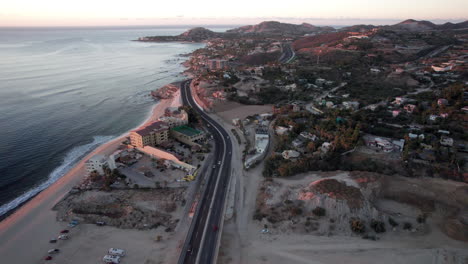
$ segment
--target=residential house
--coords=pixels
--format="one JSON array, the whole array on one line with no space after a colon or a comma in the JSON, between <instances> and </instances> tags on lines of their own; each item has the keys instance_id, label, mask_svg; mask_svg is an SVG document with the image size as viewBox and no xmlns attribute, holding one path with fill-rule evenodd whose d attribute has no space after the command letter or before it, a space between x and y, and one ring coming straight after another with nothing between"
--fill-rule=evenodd
<instances>
[{"instance_id":1,"label":"residential house","mask_svg":"<svg viewBox=\"0 0 468 264\"><path fill-rule=\"evenodd\" d=\"M286 150L282 152L282 154L283 158L288 160L291 159L295 159L299 157L300 155L300 153L294 150Z\"/></svg>"},{"instance_id":2,"label":"residential house","mask_svg":"<svg viewBox=\"0 0 468 264\"><path fill-rule=\"evenodd\" d=\"M404 108L406 112L411 114L416 109L416 105L412 104L406 104L404 107Z\"/></svg>"},{"instance_id":3,"label":"residential house","mask_svg":"<svg viewBox=\"0 0 468 264\"><path fill-rule=\"evenodd\" d=\"M347 109L358 110L359 108L359 104L360 106L359 102L355 101L346 101L342 103L345 108Z\"/></svg>"},{"instance_id":4,"label":"residential house","mask_svg":"<svg viewBox=\"0 0 468 264\"><path fill-rule=\"evenodd\" d=\"M443 98L439 99L438 98L437 104L440 106L444 106L448 105L448 100Z\"/></svg>"},{"instance_id":5,"label":"residential house","mask_svg":"<svg viewBox=\"0 0 468 264\"><path fill-rule=\"evenodd\" d=\"M444 136L442 136L440 140L440 144L444 146L448 146L452 147L454 142L452 138Z\"/></svg>"}]
</instances>

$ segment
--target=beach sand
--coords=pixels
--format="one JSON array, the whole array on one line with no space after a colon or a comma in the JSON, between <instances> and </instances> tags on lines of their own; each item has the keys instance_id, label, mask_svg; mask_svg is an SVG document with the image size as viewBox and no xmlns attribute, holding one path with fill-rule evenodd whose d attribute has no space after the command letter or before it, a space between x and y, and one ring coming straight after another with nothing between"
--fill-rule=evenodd
<instances>
[{"instance_id":1,"label":"beach sand","mask_svg":"<svg viewBox=\"0 0 468 264\"><path fill-rule=\"evenodd\" d=\"M85 177L85 161L96 154L100 154L109 155L115 151L128 134L128 133L100 146L85 157L66 174L45 190L40 193L0 223L0 253L1 263L13 263L17 264L28 263L44 263L43 258L46 256L49 249L57 247L57 244L50 244L49 239L56 238L61 230L66 228L67 223L60 222L56 221L56 212L52 210L53 206L58 202L78 183ZM140 127L144 126L156 120L164 114L164 109L171 106L175 107L181 105L180 93L178 91L173 98L162 100L152 108L152 113ZM126 230L120 230L121 235L114 239L121 237L124 241L127 233L132 237L146 231ZM86 239L86 247L95 248L94 243L99 243L99 241L94 239ZM68 258L60 263L80 263ZM69 243L73 238L73 233L76 230L72 230L71 240L58 243ZM89 258L88 261L81 259L81 263L89 263ZM123 242L115 241L117 245ZM86 228L78 226L77 229ZM102 256L107 252L103 251ZM107 230L112 227L106 227ZM91 225L87 225L89 229ZM133 243L125 243L130 245ZM111 243L112 239L108 242Z\"/></svg>"}]
</instances>

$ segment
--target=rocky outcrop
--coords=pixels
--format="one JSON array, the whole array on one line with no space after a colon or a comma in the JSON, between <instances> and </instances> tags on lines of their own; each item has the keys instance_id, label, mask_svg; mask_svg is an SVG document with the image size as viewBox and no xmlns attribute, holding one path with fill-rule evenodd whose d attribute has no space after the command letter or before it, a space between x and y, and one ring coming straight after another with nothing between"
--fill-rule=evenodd
<instances>
[{"instance_id":1,"label":"rocky outcrop","mask_svg":"<svg viewBox=\"0 0 468 264\"><path fill-rule=\"evenodd\" d=\"M141 37L137 39L137 41L148 42L202 42L214 38L223 36L223 33L217 33L202 27L197 27L189 30L179 35L175 36L153 36Z\"/></svg>"}]
</instances>

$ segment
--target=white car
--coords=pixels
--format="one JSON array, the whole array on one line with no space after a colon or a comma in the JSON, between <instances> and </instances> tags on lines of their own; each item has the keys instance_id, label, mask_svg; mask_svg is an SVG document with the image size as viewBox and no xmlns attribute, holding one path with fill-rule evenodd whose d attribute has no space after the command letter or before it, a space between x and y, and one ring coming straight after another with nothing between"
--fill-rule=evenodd
<instances>
[{"instance_id":1,"label":"white car","mask_svg":"<svg viewBox=\"0 0 468 264\"><path fill-rule=\"evenodd\" d=\"M111 248L108 250L108 254L116 256L120 256L121 257L125 256L125 251L122 249L115 248Z\"/></svg>"},{"instance_id":2,"label":"white car","mask_svg":"<svg viewBox=\"0 0 468 264\"><path fill-rule=\"evenodd\" d=\"M103 257L103 261L106 263L108 263L119 264L120 262L120 257L118 256L106 255Z\"/></svg>"},{"instance_id":3,"label":"white car","mask_svg":"<svg viewBox=\"0 0 468 264\"><path fill-rule=\"evenodd\" d=\"M67 240L69 238L68 235L61 235L57 237L59 238L57 239L63 240Z\"/></svg>"}]
</instances>

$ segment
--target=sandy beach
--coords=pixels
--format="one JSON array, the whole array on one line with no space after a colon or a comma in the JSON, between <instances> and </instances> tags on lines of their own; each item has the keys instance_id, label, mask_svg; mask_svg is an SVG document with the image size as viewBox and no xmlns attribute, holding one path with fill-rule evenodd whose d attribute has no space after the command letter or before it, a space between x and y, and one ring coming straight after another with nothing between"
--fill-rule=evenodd
<instances>
[{"instance_id":1,"label":"sandy beach","mask_svg":"<svg viewBox=\"0 0 468 264\"><path fill-rule=\"evenodd\" d=\"M74 186L84 178L85 174L85 161L96 154L100 154L109 155L115 151L128 134L128 132L123 135L115 139L100 146L85 157L66 174L45 190L40 193L0 223L0 254L2 263L13 263L17 264L28 263L44 263L43 259L50 248L54 248L54 245L49 243L50 239L56 237L60 231L66 227L67 223L56 221L56 212L52 210L53 206L63 198L69 191ZM140 127L144 126L156 120L164 114L165 108L172 106L181 106L180 94L178 91L173 98L159 101L153 108L151 114L147 119ZM87 242L87 247L93 248L93 240L91 239ZM72 259L60 262L64 263L73 263ZM87 262L84 258L81 263ZM121 236L125 241L125 235Z\"/></svg>"}]
</instances>

